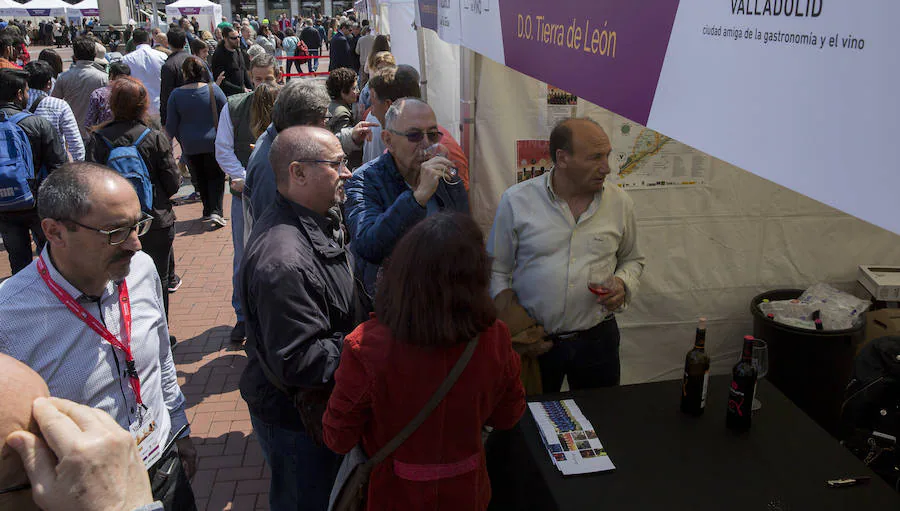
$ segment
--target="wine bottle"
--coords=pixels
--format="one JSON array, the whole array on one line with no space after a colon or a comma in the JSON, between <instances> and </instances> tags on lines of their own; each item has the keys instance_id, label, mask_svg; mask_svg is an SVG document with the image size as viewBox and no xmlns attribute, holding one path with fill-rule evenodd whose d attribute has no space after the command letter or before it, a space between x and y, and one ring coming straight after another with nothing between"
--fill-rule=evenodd
<instances>
[{"instance_id":1,"label":"wine bottle","mask_svg":"<svg viewBox=\"0 0 900 511\"><path fill-rule=\"evenodd\" d=\"M752 401L757 381L757 370L752 363L752 356L754 341L753 336L745 336L741 359L734 367L732 373L732 381L730 386L726 420L726 424L728 428L740 431L744 431L750 428L751 420Z\"/></svg>"},{"instance_id":2,"label":"wine bottle","mask_svg":"<svg viewBox=\"0 0 900 511\"><path fill-rule=\"evenodd\" d=\"M709 357L705 352L706 324L706 318L700 318L698 326L696 330L694 346L686 355L682 388L681 411L688 414L698 416L703 414L705 408L708 386L710 363Z\"/></svg>"}]
</instances>

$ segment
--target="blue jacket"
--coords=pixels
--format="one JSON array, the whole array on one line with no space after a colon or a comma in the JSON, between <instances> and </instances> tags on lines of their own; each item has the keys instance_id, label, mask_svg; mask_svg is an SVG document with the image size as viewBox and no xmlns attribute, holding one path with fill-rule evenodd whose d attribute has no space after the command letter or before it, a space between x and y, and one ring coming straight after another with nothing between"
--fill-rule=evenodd
<instances>
[{"instance_id":1,"label":"blue jacket","mask_svg":"<svg viewBox=\"0 0 900 511\"><path fill-rule=\"evenodd\" d=\"M346 220L351 239L351 250L355 256L356 276L361 278L367 292L374 298L376 276L383 260L388 257L396 244L409 229L427 216L427 208L420 206L416 201L411 190L397 169L390 153L385 153L356 170L345 184L346 202L345 206ZM469 204L466 190L462 184L449 185L441 181L434 195L439 211L449 210L469 214Z\"/></svg>"}]
</instances>

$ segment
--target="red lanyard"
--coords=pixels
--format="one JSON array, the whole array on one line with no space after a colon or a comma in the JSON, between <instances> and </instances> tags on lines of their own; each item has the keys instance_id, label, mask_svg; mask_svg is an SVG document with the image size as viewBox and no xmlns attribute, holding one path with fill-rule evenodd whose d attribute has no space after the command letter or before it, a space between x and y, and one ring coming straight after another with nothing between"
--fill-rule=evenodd
<instances>
[{"instance_id":1,"label":"red lanyard","mask_svg":"<svg viewBox=\"0 0 900 511\"><path fill-rule=\"evenodd\" d=\"M126 370L138 405L142 405L140 382L130 344L131 334L131 310L126 282L123 280L119 286L119 305L124 324L125 342L119 340L97 319L93 316L50 276L47 266L40 255L36 264L40 275L49 289L71 312L110 344L124 353L126 360Z\"/></svg>"}]
</instances>

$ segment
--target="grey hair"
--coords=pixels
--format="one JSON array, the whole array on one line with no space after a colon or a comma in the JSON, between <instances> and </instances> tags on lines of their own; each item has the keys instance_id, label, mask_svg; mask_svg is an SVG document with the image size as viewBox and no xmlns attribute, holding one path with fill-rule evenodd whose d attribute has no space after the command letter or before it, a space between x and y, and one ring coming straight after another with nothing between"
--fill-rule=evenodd
<instances>
[{"instance_id":1,"label":"grey hair","mask_svg":"<svg viewBox=\"0 0 900 511\"><path fill-rule=\"evenodd\" d=\"M393 129L400 116L403 114L403 111L407 105L415 105L428 106L426 103L416 98L409 97L405 98L401 98L394 102L392 104L385 115L385 129L389 130Z\"/></svg>"},{"instance_id":2,"label":"grey hair","mask_svg":"<svg viewBox=\"0 0 900 511\"><path fill-rule=\"evenodd\" d=\"M274 55L271 55L267 53L259 54L252 58L250 67L253 68L273 68L273 69L277 67L277 62Z\"/></svg>"},{"instance_id":3,"label":"grey hair","mask_svg":"<svg viewBox=\"0 0 900 511\"><path fill-rule=\"evenodd\" d=\"M88 162L72 162L63 165L53 172L44 180L39 189L37 205L39 217L43 219L47 218L59 220L77 220L89 214L92 206L91 199L93 184L100 178L116 178L124 180L118 173L102 165Z\"/></svg>"},{"instance_id":4,"label":"grey hair","mask_svg":"<svg viewBox=\"0 0 900 511\"><path fill-rule=\"evenodd\" d=\"M274 172L277 185L285 185L289 181L290 166L293 161L308 159L321 159L322 145L314 136L302 136L289 127L278 135L272 143L269 154L269 162Z\"/></svg>"},{"instance_id":5,"label":"grey hair","mask_svg":"<svg viewBox=\"0 0 900 511\"><path fill-rule=\"evenodd\" d=\"M247 53L251 60L251 61L257 57L266 54L266 50L260 45L254 43L248 48Z\"/></svg>"},{"instance_id":6,"label":"grey hair","mask_svg":"<svg viewBox=\"0 0 900 511\"><path fill-rule=\"evenodd\" d=\"M319 126L324 119L331 100L324 85L320 83L306 80L292 80L281 90L273 108L272 120L275 128L278 132L293 126Z\"/></svg>"}]
</instances>

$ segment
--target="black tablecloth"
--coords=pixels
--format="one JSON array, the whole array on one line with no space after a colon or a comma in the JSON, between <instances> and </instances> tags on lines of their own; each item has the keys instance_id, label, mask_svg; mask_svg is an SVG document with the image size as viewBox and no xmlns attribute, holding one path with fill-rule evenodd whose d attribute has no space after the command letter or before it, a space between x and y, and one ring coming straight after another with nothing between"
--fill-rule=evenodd
<instances>
[{"instance_id":1,"label":"black tablecloth","mask_svg":"<svg viewBox=\"0 0 900 511\"><path fill-rule=\"evenodd\" d=\"M832 510L900 510L900 497L886 484L772 386L762 381L758 395L764 407L755 413L750 431L738 434L724 427L729 377L711 377L706 413L700 417L686 416L679 411L680 380L541 396L538 400L573 398L591 422L617 470L609 472L564 477L552 464L529 411L514 430L493 433L486 447L493 494L491 510L569 510L604 509L627 510L746 510L771 511ZM872 476L870 484L840 489L827 488L824 481L845 476Z\"/></svg>"}]
</instances>

